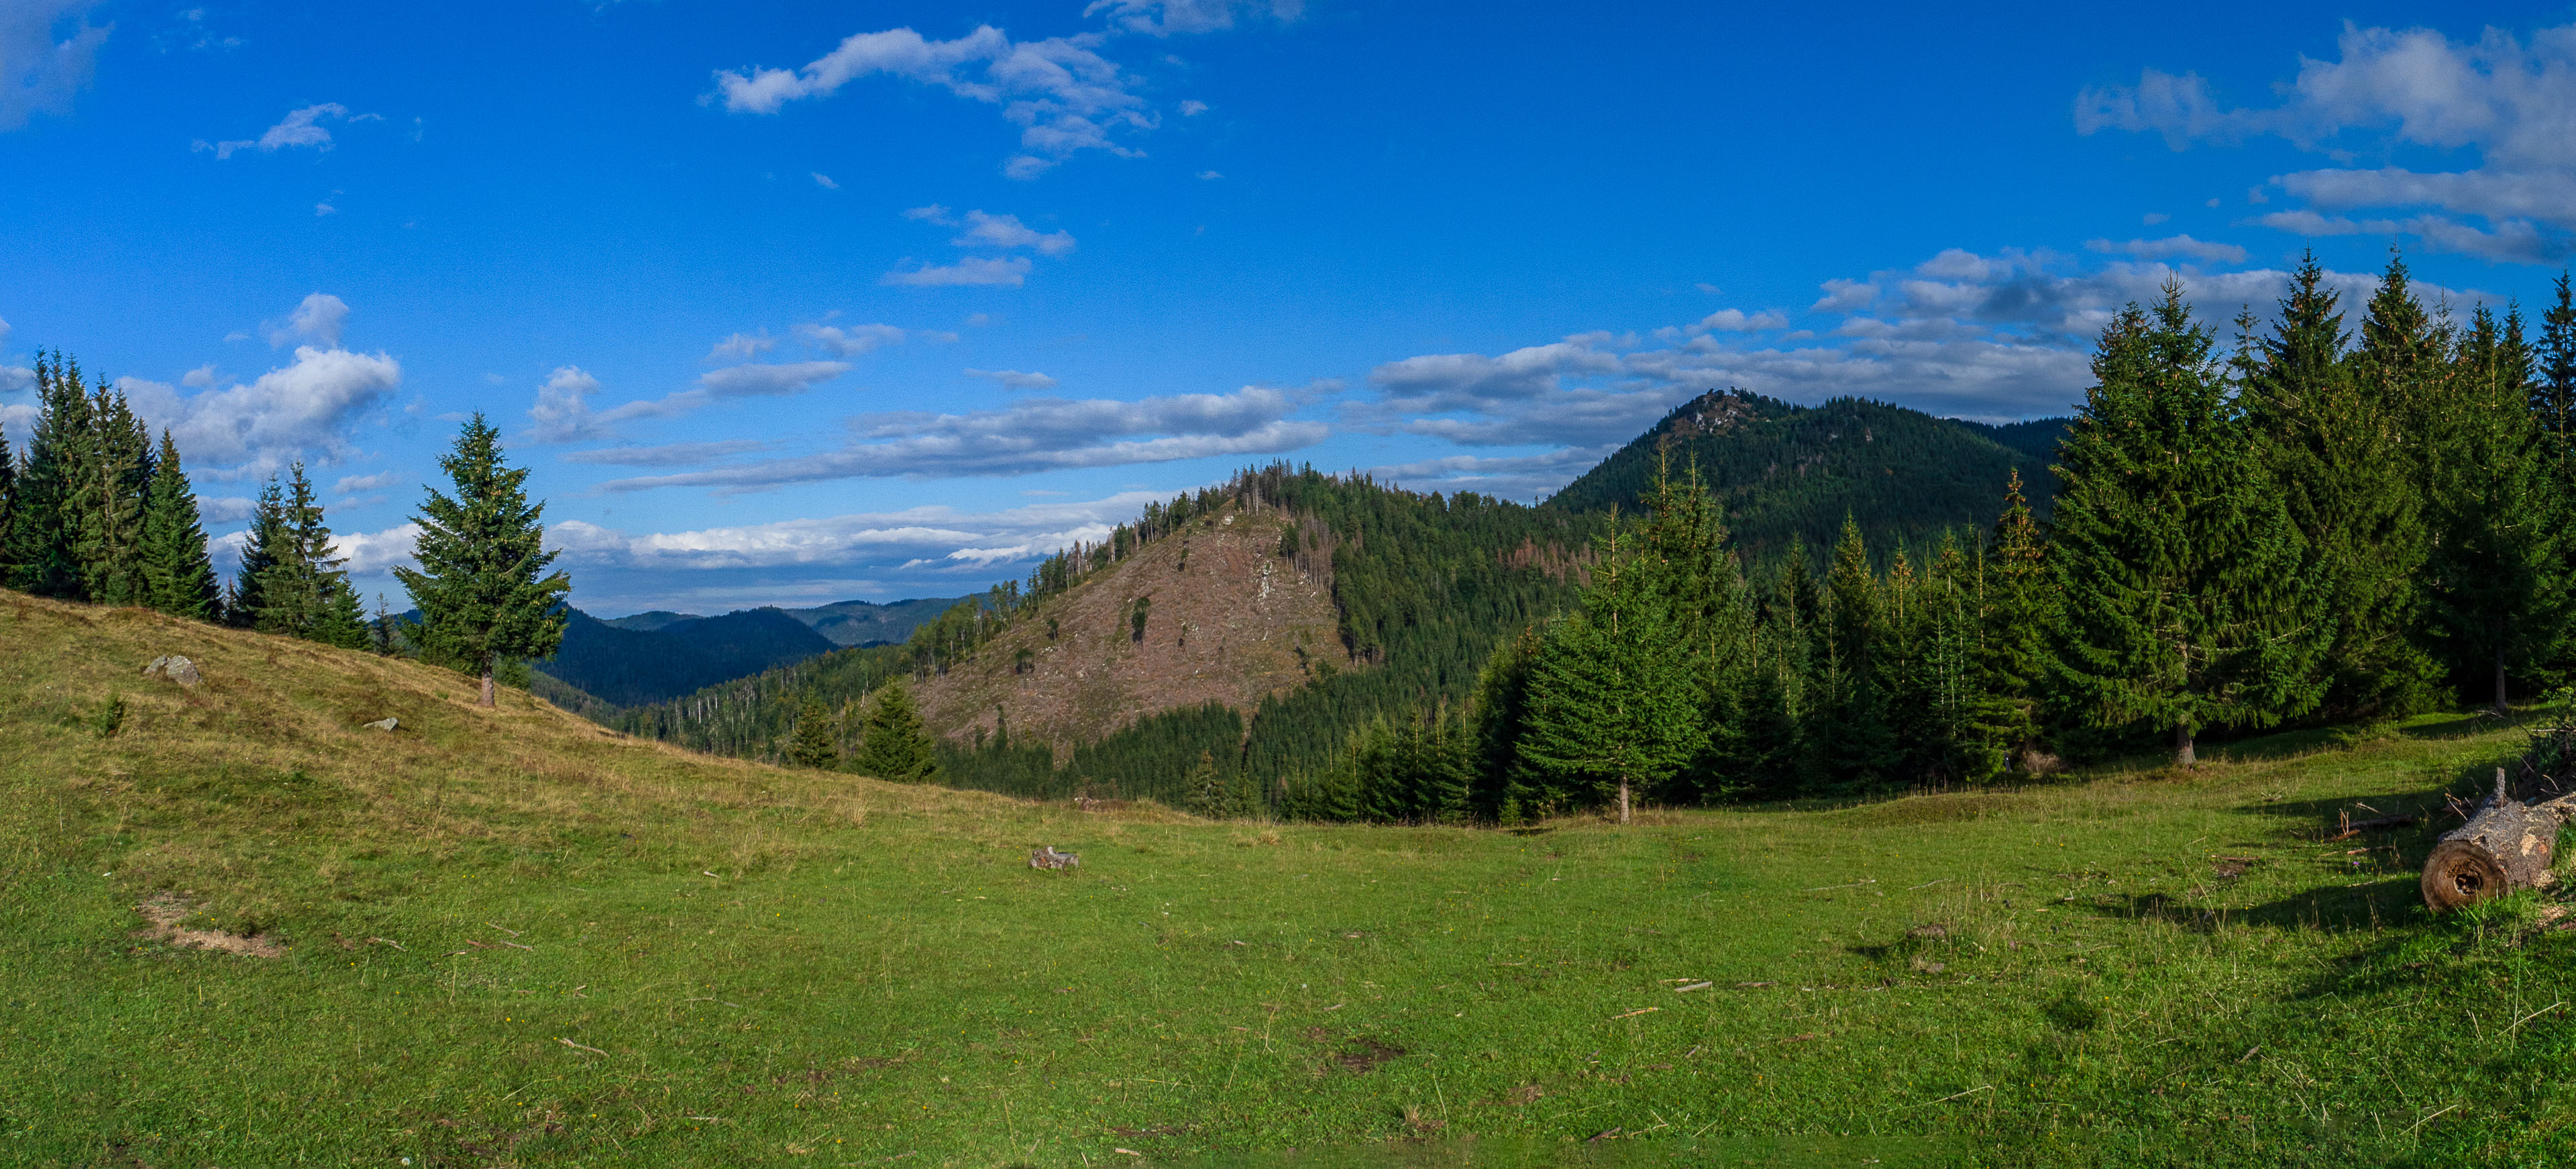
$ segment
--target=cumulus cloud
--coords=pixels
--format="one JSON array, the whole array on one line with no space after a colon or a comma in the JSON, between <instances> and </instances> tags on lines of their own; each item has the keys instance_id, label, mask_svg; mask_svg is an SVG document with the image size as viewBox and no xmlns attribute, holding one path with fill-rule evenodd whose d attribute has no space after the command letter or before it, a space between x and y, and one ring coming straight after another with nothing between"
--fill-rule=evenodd
<instances>
[{"instance_id":1,"label":"cumulus cloud","mask_svg":"<svg viewBox=\"0 0 2576 1169\"><path fill-rule=\"evenodd\" d=\"M1740 332L1778 330L1786 328L1789 322L1783 313L1773 310L1765 310L1751 314L1729 307L1710 314L1690 327L1693 332L1723 331Z\"/></svg>"},{"instance_id":2,"label":"cumulus cloud","mask_svg":"<svg viewBox=\"0 0 2576 1169\"><path fill-rule=\"evenodd\" d=\"M210 497L200 494L196 498L200 517L208 523L225 523L246 521L255 514L256 504L253 499L245 497Z\"/></svg>"},{"instance_id":3,"label":"cumulus cloud","mask_svg":"<svg viewBox=\"0 0 2576 1169\"><path fill-rule=\"evenodd\" d=\"M401 385L400 363L386 354L300 346L289 366L271 370L253 381L182 396L172 385L128 377L117 380L138 413L155 428L167 427L192 463L203 463L216 477L269 474L293 459L316 455L333 462L356 453L347 432L359 419L391 398Z\"/></svg>"},{"instance_id":4,"label":"cumulus cloud","mask_svg":"<svg viewBox=\"0 0 2576 1169\"><path fill-rule=\"evenodd\" d=\"M705 360L710 362L723 361L742 361L751 359L774 348L778 340L766 335L765 331L759 335L751 335L738 332L731 334L713 345Z\"/></svg>"},{"instance_id":5,"label":"cumulus cloud","mask_svg":"<svg viewBox=\"0 0 2576 1169\"><path fill-rule=\"evenodd\" d=\"M336 494L349 495L379 490L402 483L406 477L401 472L387 471L371 475L342 477L331 490Z\"/></svg>"},{"instance_id":6,"label":"cumulus cloud","mask_svg":"<svg viewBox=\"0 0 2576 1169\"><path fill-rule=\"evenodd\" d=\"M2186 233L2158 240L2134 239L2123 242L2100 239L2088 241L2085 247L2096 252L2127 255L2143 259L2182 257L2218 264L2236 264L2244 262L2247 257L2246 249L2236 245L2197 240Z\"/></svg>"},{"instance_id":7,"label":"cumulus cloud","mask_svg":"<svg viewBox=\"0 0 2576 1169\"><path fill-rule=\"evenodd\" d=\"M2339 60L2304 59L2277 107L2229 107L2201 76L2144 70L2137 85L2086 89L2076 98L2075 121L2079 133L2118 130L2159 133L2175 151L2201 141L2226 143L2268 135L2347 161L2354 143L2476 151L2481 165L2461 171L2427 173L2391 166L2371 170L2321 169L2272 176L2271 185L2330 213L2377 209L2391 213L2366 218L2321 214L2268 215L2257 222L2300 234L2386 233L2416 236L2434 248L2511 262L2554 263L2565 260L2576 225L2576 137L2566 130L2576 119L2576 24L2538 30L2526 40L2490 27L2475 42L2456 42L2433 30L2348 27L2338 41Z\"/></svg>"},{"instance_id":8,"label":"cumulus cloud","mask_svg":"<svg viewBox=\"0 0 2576 1169\"><path fill-rule=\"evenodd\" d=\"M1579 338L1544 345L1527 347L1493 357L1476 354L1423 355L1383 364L1371 372L1370 381L1390 398L1412 409L1438 411L1468 408L1489 401L1533 398L1557 389L1562 378L1570 374L1609 374L1619 372L1618 358Z\"/></svg>"},{"instance_id":9,"label":"cumulus cloud","mask_svg":"<svg viewBox=\"0 0 2576 1169\"><path fill-rule=\"evenodd\" d=\"M1192 99L1188 99L1180 102L1177 108L1184 117L1192 117L1205 112L1211 108L1207 102Z\"/></svg>"},{"instance_id":10,"label":"cumulus cloud","mask_svg":"<svg viewBox=\"0 0 2576 1169\"><path fill-rule=\"evenodd\" d=\"M1026 256L968 257L947 265L921 265L887 272L881 279L881 284L918 287L966 286L1022 286L1033 265Z\"/></svg>"},{"instance_id":11,"label":"cumulus cloud","mask_svg":"<svg viewBox=\"0 0 2576 1169\"><path fill-rule=\"evenodd\" d=\"M951 242L961 247L1032 248L1044 255L1059 256L1073 251L1077 243L1069 232L1061 230L1042 234L1027 226L1015 215L995 215L979 210L970 210L965 217L963 233Z\"/></svg>"},{"instance_id":12,"label":"cumulus cloud","mask_svg":"<svg viewBox=\"0 0 2576 1169\"><path fill-rule=\"evenodd\" d=\"M13 0L0 6L0 133L23 127L33 114L67 114L77 93L92 81L98 52L114 26L88 24L87 14L97 6L95 0Z\"/></svg>"},{"instance_id":13,"label":"cumulus cloud","mask_svg":"<svg viewBox=\"0 0 2576 1169\"><path fill-rule=\"evenodd\" d=\"M1177 34L1210 32L1233 27L1239 13L1254 18L1266 14L1284 23L1298 20L1303 14L1304 0L1095 0L1084 8L1084 16L1105 15L1108 25L1117 30L1161 37Z\"/></svg>"},{"instance_id":14,"label":"cumulus cloud","mask_svg":"<svg viewBox=\"0 0 2576 1169\"><path fill-rule=\"evenodd\" d=\"M797 327L797 336L813 349L842 357L851 357L864 354L886 345L899 344L906 339L906 330L883 324L840 326L805 324Z\"/></svg>"},{"instance_id":15,"label":"cumulus cloud","mask_svg":"<svg viewBox=\"0 0 2576 1169\"><path fill-rule=\"evenodd\" d=\"M417 523L407 523L375 533L353 532L335 533L332 542L333 554L346 559L345 569L355 575L373 575L397 566L416 567L416 546L421 530Z\"/></svg>"},{"instance_id":16,"label":"cumulus cloud","mask_svg":"<svg viewBox=\"0 0 2576 1169\"><path fill-rule=\"evenodd\" d=\"M1325 424L1288 418L1302 404L1297 396L1276 388L1253 386L1228 394L1175 395L1134 401L1033 399L1002 410L949 414L909 411L863 415L851 420L852 441L836 451L673 475L623 480L603 485L603 491L630 491L661 487L704 486L735 492L838 479L1004 475L1170 461L1212 456L1280 453L1320 441L1329 433Z\"/></svg>"},{"instance_id":17,"label":"cumulus cloud","mask_svg":"<svg viewBox=\"0 0 2576 1169\"><path fill-rule=\"evenodd\" d=\"M305 297L283 322L263 322L262 330L272 347L279 348L300 339L319 343L326 347L337 347L341 341L350 311L349 306L337 296L316 292Z\"/></svg>"},{"instance_id":18,"label":"cumulus cloud","mask_svg":"<svg viewBox=\"0 0 2576 1169\"><path fill-rule=\"evenodd\" d=\"M1008 389L1017 390L1040 391L1054 388L1058 384L1056 379L1041 372L1026 372L1014 370L1000 370L992 371L970 368L962 371L967 376L991 380Z\"/></svg>"},{"instance_id":19,"label":"cumulus cloud","mask_svg":"<svg viewBox=\"0 0 2576 1169\"><path fill-rule=\"evenodd\" d=\"M948 90L958 97L998 107L1006 120L1021 127L1021 152L1004 161L1003 172L1013 178L1033 178L1082 150L1095 149L1130 158L1141 153L1112 139L1113 132L1150 130L1157 122L1135 90L1138 81L1096 51L1100 40L1092 36L1014 42L1001 30L982 25L961 38L930 41L908 27L850 36L830 52L798 69L765 68L719 71L709 98L733 113L775 114L788 102L829 96L856 79L881 74Z\"/></svg>"},{"instance_id":20,"label":"cumulus cloud","mask_svg":"<svg viewBox=\"0 0 2576 1169\"><path fill-rule=\"evenodd\" d=\"M213 152L220 161L239 151L252 148L263 153L274 153L282 149L310 147L320 151L329 151L335 144L326 123L337 122L344 124L383 120L376 114L354 114L341 103L323 103L291 111L255 139L210 142L200 139L192 144L192 150Z\"/></svg>"},{"instance_id":21,"label":"cumulus cloud","mask_svg":"<svg viewBox=\"0 0 2576 1169\"><path fill-rule=\"evenodd\" d=\"M557 368L539 388L535 403L528 412L532 425L531 438L540 443L562 443L595 440L611 436L607 424L590 413L587 399L600 391L601 385L594 376L576 366L567 365Z\"/></svg>"}]
</instances>

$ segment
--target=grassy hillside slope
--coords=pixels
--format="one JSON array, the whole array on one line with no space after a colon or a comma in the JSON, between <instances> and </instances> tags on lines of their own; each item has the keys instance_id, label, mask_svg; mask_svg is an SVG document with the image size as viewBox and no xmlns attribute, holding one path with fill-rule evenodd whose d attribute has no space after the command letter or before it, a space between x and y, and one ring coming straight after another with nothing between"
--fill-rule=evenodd
<instances>
[{"instance_id":1,"label":"grassy hillside slope","mask_svg":"<svg viewBox=\"0 0 2576 1169\"><path fill-rule=\"evenodd\" d=\"M413 665L223 629L0 595L0 1027L0 1160L27 1165L1063 1165L1224 1163L2103 1165L2547 1164L2572 1152L2562 1069L2576 1052L2576 935L2543 925L2530 898L2432 923L2416 908L2415 878L2431 829L2319 844L2340 809L2438 808L2518 740L2474 722L2420 724L2344 749L2315 734L2246 743L2189 776L2117 772L2043 788L1919 797L1850 808L1651 814L1629 830L1572 821L1529 832L1200 823L1143 809L1101 813L702 757L623 738L514 694L498 712L470 708L466 680ZM182 900L189 928L247 934L276 958L177 947L135 907ZM138 678L143 661L173 651L198 659L208 680L194 691ZM1076 873L1031 872L1025 850L1041 841L1084 853Z\"/></svg>"}]
</instances>

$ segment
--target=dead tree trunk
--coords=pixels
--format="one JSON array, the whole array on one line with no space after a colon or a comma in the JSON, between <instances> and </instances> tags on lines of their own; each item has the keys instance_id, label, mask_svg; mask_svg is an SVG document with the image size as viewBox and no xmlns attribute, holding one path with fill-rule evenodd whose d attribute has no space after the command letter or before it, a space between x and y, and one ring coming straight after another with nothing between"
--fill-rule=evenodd
<instances>
[{"instance_id":1,"label":"dead tree trunk","mask_svg":"<svg viewBox=\"0 0 2576 1169\"><path fill-rule=\"evenodd\" d=\"M2498 768L2496 788L2462 826L2444 834L2425 861L2420 887L2428 908L2438 913L2520 889L2547 888L2556 883L2552 868L2555 838L2562 824L2576 812L2576 795L2529 805L2513 798L2508 792L2504 769Z\"/></svg>"}]
</instances>

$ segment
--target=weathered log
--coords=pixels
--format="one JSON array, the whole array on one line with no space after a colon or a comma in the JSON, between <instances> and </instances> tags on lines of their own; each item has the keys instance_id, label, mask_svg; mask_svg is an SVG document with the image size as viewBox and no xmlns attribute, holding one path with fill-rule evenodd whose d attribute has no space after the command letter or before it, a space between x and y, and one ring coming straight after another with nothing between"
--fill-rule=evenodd
<instances>
[{"instance_id":1,"label":"weathered log","mask_svg":"<svg viewBox=\"0 0 2576 1169\"><path fill-rule=\"evenodd\" d=\"M2523 803L2509 795L2504 769L2498 768L2496 787L2459 828L2444 834L2428 856L2421 877L2421 892L2429 909L2438 913L2521 889L2547 888L2556 883L2552 870L2556 833L2576 809L2571 796L2540 803Z\"/></svg>"}]
</instances>

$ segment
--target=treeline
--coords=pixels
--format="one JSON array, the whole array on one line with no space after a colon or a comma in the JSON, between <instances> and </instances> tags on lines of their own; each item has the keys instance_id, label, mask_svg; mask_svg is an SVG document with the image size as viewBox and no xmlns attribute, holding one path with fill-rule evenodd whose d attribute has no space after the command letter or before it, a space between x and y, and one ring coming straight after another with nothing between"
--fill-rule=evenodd
<instances>
[{"instance_id":1,"label":"treeline","mask_svg":"<svg viewBox=\"0 0 2576 1169\"><path fill-rule=\"evenodd\" d=\"M103 379L88 385L75 360L40 353L34 367L39 410L23 454L13 459L5 434L0 434L0 580L21 591L64 599L153 608L173 615L287 634L357 649L371 644L370 626L330 547L330 530L300 463L283 484L273 477L259 496L239 575L227 585L219 584L209 559L197 499L171 435L165 428L156 443L123 394Z\"/></svg>"},{"instance_id":2,"label":"treeline","mask_svg":"<svg viewBox=\"0 0 2576 1169\"><path fill-rule=\"evenodd\" d=\"M2402 261L2392 262L2353 333L2311 256L2267 332L2241 314L2231 352L2170 286L2158 305L2126 309L2101 334L2085 406L2058 450L2056 513L2043 529L2015 483L1989 541L1946 541L1921 564L1899 551L1882 573L1851 522L1819 571L1797 550L1746 581L1711 496L1692 478L1659 472L1646 516L1607 536L1579 611L1532 627L1493 656L1468 704L1422 706L1356 733L1333 768L1287 779L1271 801L1277 814L1325 819L1510 821L1576 807L1834 793L2049 770L2061 759L2164 743L2188 767L2204 731L2250 731L2290 722L2392 718L2475 697L2503 711L2514 688L2554 685L2568 670L2576 544L2565 537L2576 476L2576 312L2565 277L2534 341L2517 307L2456 322L2413 296Z\"/></svg>"}]
</instances>

